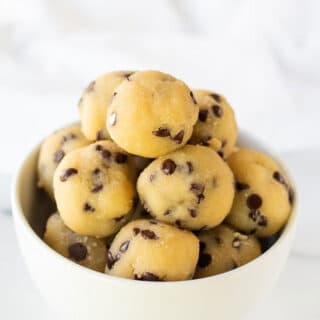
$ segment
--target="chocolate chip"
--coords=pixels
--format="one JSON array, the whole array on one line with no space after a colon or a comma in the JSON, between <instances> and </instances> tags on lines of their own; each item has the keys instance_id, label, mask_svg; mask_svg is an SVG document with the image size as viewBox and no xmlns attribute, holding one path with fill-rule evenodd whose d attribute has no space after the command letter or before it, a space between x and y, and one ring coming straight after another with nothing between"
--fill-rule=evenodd
<instances>
[{"instance_id":1,"label":"chocolate chip","mask_svg":"<svg viewBox=\"0 0 320 320\"><path fill-rule=\"evenodd\" d=\"M120 259L120 255L118 253L114 258L111 252L109 251L108 250L107 257L107 265L109 270L111 270L116 262Z\"/></svg>"},{"instance_id":2,"label":"chocolate chip","mask_svg":"<svg viewBox=\"0 0 320 320\"><path fill-rule=\"evenodd\" d=\"M64 171L64 172L60 177L60 181L64 182L68 180L71 176L78 174L78 170L74 168L69 168Z\"/></svg>"},{"instance_id":3,"label":"chocolate chip","mask_svg":"<svg viewBox=\"0 0 320 320\"><path fill-rule=\"evenodd\" d=\"M150 220L149 223L153 225L157 225L158 223L158 222L154 220Z\"/></svg>"},{"instance_id":4,"label":"chocolate chip","mask_svg":"<svg viewBox=\"0 0 320 320\"><path fill-rule=\"evenodd\" d=\"M207 120L208 114L208 110L204 109L199 111L199 115L198 117L199 121L204 122Z\"/></svg>"},{"instance_id":5,"label":"chocolate chip","mask_svg":"<svg viewBox=\"0 0 320 320\"><path fill-rule=\"evenodd\" d=\"M227 144L227 140L222 140L221 147L224 148Z\"/></svg>"},{"instance_id":6,"label":"chocolate chip","mask_svg":"<svg viewBox=\"0 0 320 320\"><path fill-rule=\"evenodd\" d=\"M110 158L111 156L111 152L109 150L103 149L101 152L101 154L104 160L105 159L106 160Z\"/></svg>"},{"instance_id":7,"label":"chocolate chip","mask_svg":"<svg viewBox=\"0 0 320 320\"><path fill-rule=\"evenodd\" d=\"M173 174L177 166L176 165L174 161L170 159L166 159L162 164L162 170L166 175L170 175Z\"/></svg>"},{"instance_id":8,"label":"chocolate chip","mask_svg":"<svg viewBox=\"0 0 320 320\"><path fill-rule=\"evenodd\" d=\"M116 112L112 112L109 117L109 124L110 126L114 126L116 124L117 120L117 114Z\"/></svg>"},{"instance_id":9,"label":"chocolate chip","mask_svg":"<svg viewBox=\"0 0 320 320\"><path fill-rule=\"evenodd\" d=\"M211 107L212 111L216 117L221 118L223 115L223 109L218 105L214 105Z\"/></svg>"},{"instance_id":10,"label":"chocolate chip","mask_svg":"<svg viewBox=\"0 0 320 320\"><path fill-rule=\"evenodd\" d=\"M194 104L197 104L197 102L192 91L190 91L190 96Z\"/></svg>"},{"instance_id":11,"label":"chocolate chip","mask_svg":"<svg viewBox=\"0 0 320 320\"><path fill-rule=\"evenodd\" d=\"M182 228L182 221L178 219L175 221L175 223L178 228Z\"/></svg>"},{"instance_id":12,"label":"chocolate chip","mask_svg":"<svg viewBox=\"0 0 320 320\"><path fill-rule=\"evenodd\" d=\"M117 154L116 152L115 159L118 164L126 163L125 162L127 161L128 157L126 154L118 152Z\"/></svg>"},{"instance_id":13,"label":"chocolate chip","mask_svg":"<svg viewBox=\"0 0 320 320\"><path fill-rule=\"evenodd\" d=\"M197 211L194 209L189 208L188 210L191 217L195 218L197 215Z\"/></svg>"},{"instance_id":14,"label":"chocolate chip","mask_svg":"<svg viewBox=\"0 0 320 320\"><path fill-rule=\"evenodd\" d=\"M148 272L145 272L140 276L135 275L135 280L144 281L161 281L159 277L156 275L152 273Z\"/></svg>"},{"instance_id":15,"label":"chocolate chip","mask_svg":"<svg viewBox=\"0 0 320 320\"><path fill-rule=\"evenodd\" d=\"M87 212L94 212L95 210L95 208L91 206L88 202L86 202L83 207L83 210Z\"/></svg>"},{"instance_id":16,"label":"chocolate chip","mask_svg":"<svg viewBox=\"0 0 320 320\"><path fill-rule=\"evenodd\" d=\"M141 230L138 228L134 228L133 230L134 236L137 236L139 234Z\"/></svg>"},{"instance_id":17,"label":"chocolate chip","mask_svg":"<svg viewBox=\"0 0 320 320\"><path fill-rule=\"evenodd\" d=\"M134 75L134 72L129 72L131 73L126 73L123 75L129 82L131 80L130 77L133 73Z\"/></svg>"},{"instance_id":18,"label":"chocolate chip","mask_svg":"<svg viewBox=\"0 0 320 320\"><path fill-rule=\"evenodd\" d=\"M88 86L86 90L87 93L89 93L94 90L95 86L95 81L92 81Z\"/></svg>"},{"instance_id":19,"label":"chocolate chip","mask_svg":"<svg viewBox=\"0 0 320 320\"><path fill-rule=\"evenodd\" d=\"M194 194L199 195L203 194L205 188L203 184L199 183L192 183L190 187L190 192L191 190Z\"/></svg>"},{"instance_id":20,"label":"chocolate chip","mask_svg":"<svg viewBox=\"0 0 320 320\"><path fill-rule=\"evenodd\" d=\"M253 221L257 221L258 217L260 216L260 212L257 210L253 210L249 212L249 216Z\"/></svg>"},{"instance_id":21,"label":"chocolate chip","mask_svg":"<svg viewBox=\"0 0 320 320\"><path fill-rule=\"evenodd\" d=\"M102 171L98 168L96 168L95 170L94 168L93 174L95 175L99 175Z\"/></svg>"},{"instance_id":22,"label":"chocolate chip","mask_svg":"<svg viewBox=\"0 0 320 320\"><path fill-rule=\"evenodd\" d=\"M143 237L144 238L147 240L155 240L159 239L155 233L151 230L143 230L142 229L141 234Z\"/></svg>"},{"instance_id":23,"label":"chocolate chip","mask_svg":"<svg viewBox=\"0 0 320 320\"><path fill-rule=\"evenodd\" d=\"M170 136L170 130L167 128L161 127L156 130L152 131L152 134L158 137L166 137Z\"/></svg>"},{"instance_id":24,"label":"chocolate chip","mask_svg":"<svg viewBox=\"0 0 320 320\"><path fill-rule=\"evenodd\" d=\"M105 140L104 134L103 130L99 130L97 133L96 138L97 141L101 140Z\"/></svg>"},{"instance_id":25,"label":"chocolate chip","mask_svg":"<svg viewBox=\"0 0 320 320\"><path fill-rule=\"evenodd\" d=\"M202 226L199 230L199 232L203 231L208 230L208 227L209 226L206 225Z\"/></svg>"},{"instance_id":26,"label":"chocolate chip","mask_svg":"<svg viewBox=\"0 0 320 320\"><path fill-rule=\"evenodd\" d=\"M197 196L198 200L197 203L200 204L200 202L204 200L205 198L206 197L202 194L201 194Z\"/></svg>"},{"instance_id":27,"label":"chocolate chip","mask_svg":"<svg viewBox=\"0 0 320 320\"><path fill-rule=\"evenodd\" d=\"M88 252L86 246L81 243L76 243L69 245L68 249L69 257L76 261L82 261L86 259Z\"/></svg>"},{"instance_id":28,"label":"chocolate chip","mask_svg":"<svg viewBox=\"0 0 320 320\"><path fill-rule=\"evenodd\" d=\"M201 241L200 242L200 252L203 252L206 248L206 243Z\"/></svg>"},{"instance_id":29,"label":"chocolate chip","mask_svg":"<svg viewBox=\"0 0 320 320\"><path fill-rule=\"evenodd\" d=\"M288 191L288 196L289 202L292 206L293 205L294 199L294 192L292 188L289 188Z\"/></svg>"},{"instance_id":30,"label":"chocolate chip","mask_svg":"<svg viewBox=\"0 0 320 320\"><path fill-rule=\"evenodd\" d=\"M265 216L261 215L259 218L258 223L259 226L266 227L268 223L267 222L267 218Z\"/></svg>"},{"instance_id":31,"label":"chocolate chip","mask_svg":"<svg viewBox=\"0 0 320 320\"><path fill-rule=\"evenodd\" d=\"M205 253L201 253L199 258L198 265L201 268L205 268L211 264L212 260L212 256L209 254Z\"/></svg>"},{"instance_id":32,"label":"chocolate chip","mask_svg":"<svg viewBox=\"0 0 320 320\"><path fill-rule=\"evenodd\" d=\"M181 130L178 134L173 137L173 140L179 144L181 144L183 140L184 136L184 130Z\"/></svg>"},{"instance_id":33,"label":"chocolate chip","mask_svg":"<svg viewBox=\"0 0 320 320\"><path fill-rule=\"evenodd\" d=\"M217 94L213 93L209 95L213 98L213 99L219 103L221 102L221 97Z\"/></svg>"},{"instance_id":34,"label":"chocolate chip","mask_svg":"<svg viewBox=\"0 0 320 320\"><path fill-rule=\"evenodd\" d=\"M164 216L166 216L172 213L173 212L169 209L165 211Z\"/></svg>"},{"instance_id":35,"label":"chocolate chip","mask_svg":"<svg viewBox=\"0 0 320 320\"><path fill-rule=\"evenodd\" d=\"M254 210L255 210L259 209L262 205L263 202L261 197L257 194L252 194L247 198L247 202L246 202L249 209Z\"/></svg>"},{"instance_id":36,"label":"chocolate chip","mask_svg":"<svg viewBox=\"0 0 320 320\"><path fill-rule=\"evenodd\" d=\"M124 215L114 218L115 223L116 222L119 222L124 219L126 215Z\"/></svg>"},{"instance_id":37,"label":"chocolate chip","mask_svg":"<svg viewBox=\"0 0 320 320\"><path fill-rule=\"evenodd\" d=\"M119 250L120 250L121 253L123 253L127 251L129 247L130 243L130 241L125 241L127 242L122 243Z\"/></svg>"},{"instance_id":38,"label":"chocolate chip","mask_svg":"<svg viewBox=\"0 0 320 320\"><path fill-rule=\"evenodd\" d=\"M97 193L101 191L104 187L104 185L102 184L98 184L94 186L93 187L91 190L92 193Z\"/></svg>"},{"instance_id":39,"label":"chocolate chip","mask_svg":"<svg viewBox=\"0 0 320 320\"><path fill-rule=\"evenodd\" d=\"M62 150L59 150L55 152L54 156L54 160L56 163L60 163L63 158L64 158L65 154L66 153Z\"/></svg>"},{"instance_id":40,"label":"chocolate chip","mask_svg":"<svg viewBox=\"0 0 320 320\"><path fill-rule=\"evenodd\" d=\"M284 185L286 185L286 182L284 178L281 174L281 173L277 171L273 173L273 178L280 183Z\"/></svg>"},{"instance_id":41,"label":"chocolate chip","mask_svg":"<svg viewBox=\"0 0 320 320\"><path fill-rule=\"evenodd\" d=\"M218 155L223 159L224 159L224 152L220 150L220 151L217 152Z\"/></svg>"},{"instance_id":42,"label":"chocolate chip","mask_svg":"<svg viewBox=\"0 0 320 320\"><path fill-rule=\"evenodd\" d=\"M214 238L215 242L219 245L222 243L222 239L219 237L215 236Z\"/></svg>"},{"instance_id":43,"label":"chocolate chip","mask_svg":"<svg viewBox=\"0 0 320 320\"><path fill-rule=\"evenodd\" d=\"M187 161L187 163L186 163L188 168L188 172L189 174L193 172L194 168L191 162Z\"/></svg>"},{"instance_id":44,"label":"chocolate chip","mask_svg":"<svg viewBox=\"0 0 320 320\"><path fill-rule=\"evenodd\" d=\"M96 144L96 148L95 146L96 151L100 152L104 149L103 148L99 143L97 146Z\"/></svg>"},{"instance_id":45,"label":"chocolate chip","mask_svg":"<svg viewBox=\"0 0 320 320\"><path fill-rule=\"evenodd\" d=\"M70 133L70 134L63 136L61 140L61 144L63 144L71 140L73 140L77 138L77 135L73 134L75 133Z\"/></svg>"},{"instance_id":46,"label":"chocolate chip","mask_svg":"<svg viewBox=\"0 0 320 320\"><path fill-rule=\"evenodd\" d=\"M246 184L239 182L235 182L235 187L238 192L239 190L239 192L250 188L248 184Z\"/></svg>"}]
</instances>

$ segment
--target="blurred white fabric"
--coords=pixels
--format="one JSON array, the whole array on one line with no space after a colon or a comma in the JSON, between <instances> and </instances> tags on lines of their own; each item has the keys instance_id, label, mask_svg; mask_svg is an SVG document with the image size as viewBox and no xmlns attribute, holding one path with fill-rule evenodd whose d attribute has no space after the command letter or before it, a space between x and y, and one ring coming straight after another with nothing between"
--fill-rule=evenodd
<instances>
[{"instance_id":1,"label":"blurred white fabric","mask_svg":"<svg viewBox=\"0 0 320 320\"><path fill-rule=\"evenodd\" d=\"M320 26L320 2L315 0L302 1L294 0L271 1L233 0L198 1L194 0L135 1L73 0L46 0L12 1L0 0L0 92L2 116L0 120L0 143L5 156L0 159L0 171L12 172L21 155L46 134L77 117L76 104L83 88L89 81L105 71L117 69L141 69L146 68L159 69L172 73L186 81L190 86L212 89L224 93L235 108L240 126L248 129L278 150L290 150L319 146L318 109L320 74L320 39L317 33Z\"/></svg>"}]
</instances>

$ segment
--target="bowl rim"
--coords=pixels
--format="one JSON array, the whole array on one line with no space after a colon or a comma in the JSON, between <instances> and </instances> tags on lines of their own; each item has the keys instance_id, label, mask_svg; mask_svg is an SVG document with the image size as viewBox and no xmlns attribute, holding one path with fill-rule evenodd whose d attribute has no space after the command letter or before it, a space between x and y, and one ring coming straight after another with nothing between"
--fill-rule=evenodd
<instances>
[{"instance_id":1,"label":"bowl rim","mask_svg":"<svg viewBox=\"0 0 320 320\"><path fill-rule=\"evenodd\" d=\"M276 153L267 145L263 144L262 151L270 156L282 167L290 181L295 196L291 213L289 219L284 227L280 236L272 246L258 257L246 264L230 271L208 277L197 279L178 281L155 282L141 281L117 277L96 271L80 265L66 258L51 248L37 235L28 222L22 209L21 202L18 196L20 187L23 179L22 171L26 163L35 153L39 151L41 143L38 143L32 150L27 152L22 158L13 177L11 187L11 202L16 234L19 233L17 226L17 222L19 221L25 232L29 234L29 238L36 243L51 256L61 263L66 265L66 267L74 268L88 277L92 277L107 283L113 283L119 285L131 285L151 287L160 286L169 287L178 285L182 287L201 283L207 281L217 281L237 274L241 272L245 269L264 262L268 256L272 255L282 244L289 235L294 232L298 216L299 200L295 180L291 172L285 164L281 161ZM245 130L239 130L239 137L246 139L257 144L261 144L261 141Z\"/></svg>"}]
</instances>

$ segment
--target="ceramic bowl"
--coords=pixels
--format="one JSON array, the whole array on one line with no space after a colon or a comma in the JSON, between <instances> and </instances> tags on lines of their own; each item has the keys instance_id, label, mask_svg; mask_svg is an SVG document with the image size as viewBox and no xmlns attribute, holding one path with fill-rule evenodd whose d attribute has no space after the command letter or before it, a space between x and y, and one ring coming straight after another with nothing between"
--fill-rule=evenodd
<instances>
[{"instance_id":1,"label":"ceramic bowl","mask_svg":"<svg viewBox=\"0 0 320 320\"><path fill-rule=\"evenodd\" d=\"M86 320L90 319L135 320L149 319L156 320L193 320L198 319L207 320L211 319L228 320L242 319L274 286L284 266L287 259L295 230L297 218L297 196L290 219L275 243L262 255L253 261L235 270L219 275L197 280L177 282L143 282L112 277L80 266L66 259L54 251L41 240L47 218L54 209L47 200L43 193L37 189L37 162L39 147L36 147L23 161L16 174L12 188L12 203L16 232L24 260L34 282L48 302L64 319ZM294 188L294 183L291 175L275 154L268 149L262 148L259 142L246 133L240 132L239 145L260 150L266 152L279 161L286 171Z\"/></svg>"}]
</instances>

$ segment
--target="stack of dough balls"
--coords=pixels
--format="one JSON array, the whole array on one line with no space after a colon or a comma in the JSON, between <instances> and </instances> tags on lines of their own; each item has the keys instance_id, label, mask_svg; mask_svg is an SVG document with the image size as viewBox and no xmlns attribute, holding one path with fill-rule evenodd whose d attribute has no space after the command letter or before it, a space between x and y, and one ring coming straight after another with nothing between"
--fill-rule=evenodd
<instances>
[{"instance_id":1,"label":"stack of dough balls","mask_svg":"<svg viewBox=\"0 0 320 320\"><path fill-rule=\"evenodd\" d=\"M191 89L183 82L170 75L156 71L117 71L103 75L91 82L79 100L80 123L70 125L55 132L45 139L41 147L38 164L38 184L56 204L56 210L47 221L44 240L50 247L68 259L85 267L113 276L142 281L179 281L206 277L233 270L257 258L262 252L261 241L274 236L284 227L292 209L294 195L285 172L272 158L260 152L243 148L237 145L238 129L233 109L224 96L212 91Z\"/></svg>"}]
</instances>

